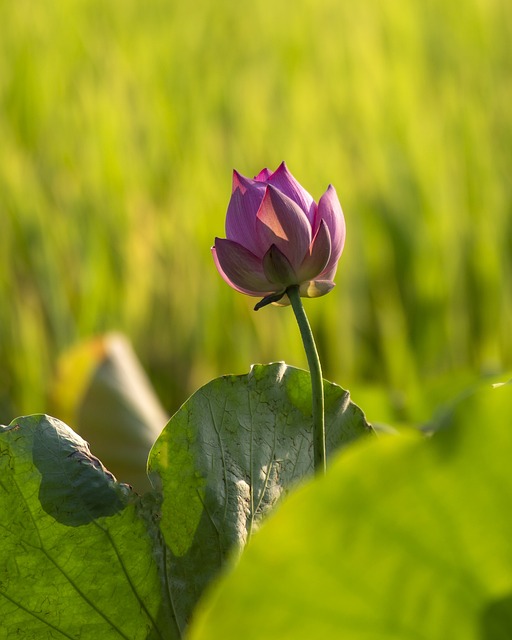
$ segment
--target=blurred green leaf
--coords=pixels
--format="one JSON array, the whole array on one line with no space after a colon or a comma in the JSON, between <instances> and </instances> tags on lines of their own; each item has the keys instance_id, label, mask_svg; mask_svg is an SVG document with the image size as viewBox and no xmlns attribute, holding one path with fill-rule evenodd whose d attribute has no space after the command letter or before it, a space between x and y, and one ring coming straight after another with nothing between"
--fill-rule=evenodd
<instances>
[{"instance_id":1,"label":"blurred green leaf","mask_svg":"<svg viewBox=\"0 0 512 640\"><path fill-rule=\"evenodd\" d=\"M189 637L193 640L243 637L253 639L349 638L353 640L421 640L509 640L512 616L512 489L510 460L512 456L512 391L509 384L494 388L489 385L455 405L443 429L430 438L412 434L362 441L343 452L333 463L325 478L315 479L289 497L252 540L235 569L219 582L202 603Z\"/></svg>"},{"instance_id":2,"label":"blurred green leaf","mask_svg":"<svg viewBox=\"0 0 512 640\"><path fill-rule=\"evenodd\" d=\"M170 421L153 447L149 461L149 472L163 493L161 529L170 550L167 569L177 618L184 623L205 587L216 574L228 555L241 549L251 534L283 495L313 473L310 375L305 371L277 363L270 365L254 365L248 375L220 377L198 390ZM352 441L372 432L362 411L350 401L349 394L337 385L325 382L326 429L328 455Z\"/></svg>"},{"instance_id":3,"label":"blurred green leaf","mask_svg":"<svg viewBox=\"0 0 512 640\"><path fill-rule=\"evenodd\" d=\"M51 391L52 413L64 421L89 442L95 453L110 470L121 480L128 483L138 492L143 492L151 488L146 472L147 457L152 446L168 419L128 340L120 334L110 333L99 337L82 342L65 352L59 360L57 373Z\"/></svg>"},{"instance_id":4,"label":"blurred green leaf","mask_svg":"<svg viewBox=\"0 0 512 640\"><path fill-rule=\"evenodd\" d=\"M46 416L29 416L13 421L9 427L0 427L0 638L30 640L53 638L152 640L177 637L167 601L163 598L156 558L159 545L150 520L144 516L148 509L135 499L127 486L118 484L113 477L90 452L86 443L60 421Z\"/></svg>"}]
</instances>

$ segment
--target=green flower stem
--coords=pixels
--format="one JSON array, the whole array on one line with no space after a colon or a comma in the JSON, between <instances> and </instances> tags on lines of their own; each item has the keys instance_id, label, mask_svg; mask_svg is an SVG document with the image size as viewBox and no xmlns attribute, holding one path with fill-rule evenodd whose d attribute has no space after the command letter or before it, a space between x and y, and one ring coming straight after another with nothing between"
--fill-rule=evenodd
<instances>
[{"instance_id":1,"label":"green flower stem","mask_svg":"<svg viewBox=\"0 0 512 640\"><path fill-rule=\"evenodd\" d=\"M298 285L289 286L286 292L293 308L300 331L306 354L310 371L312 387L312 407L313 427L314 461L315 472L326 473L326 449L323 381L321 365L312 331L301 300Z\"/></svg>"}]
</instances>

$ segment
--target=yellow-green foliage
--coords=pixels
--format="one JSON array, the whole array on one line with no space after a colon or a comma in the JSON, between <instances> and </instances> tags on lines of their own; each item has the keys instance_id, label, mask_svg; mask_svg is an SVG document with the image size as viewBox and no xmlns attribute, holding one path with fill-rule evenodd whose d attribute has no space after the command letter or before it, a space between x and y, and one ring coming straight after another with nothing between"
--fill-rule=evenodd
<instances>
[{"instance_id":1,"label":"yellow-green foliage","mask_svg":"<svg viewBox=\"0 0 512 640\"><path fill-rule=\"evenodd\" d=\"M426 379L464 369L476 373L512 365L512 217L511 213L512 105L512 5L505 0L414 0L341 2L337 0L260 1L83 0L38 2L0 0L0 404L3 422L15 414L45 410L47 385L57 354L79 338L110 329L121 329L129 335L169 409L176 408L194 388L216 374L247 371L251 362L283 359L300 367L305 361L291 311L272 307L253 313L254 300L236 294L218 276L208 251L216 234L222 236L233 166L250 176L285 159L291 171L317 199L331 181L336 187L347 218L347 243L334 292L307 305L324 361L324 375L349 388L373 382L414 395Z\"/></svg>"}]
</instances>

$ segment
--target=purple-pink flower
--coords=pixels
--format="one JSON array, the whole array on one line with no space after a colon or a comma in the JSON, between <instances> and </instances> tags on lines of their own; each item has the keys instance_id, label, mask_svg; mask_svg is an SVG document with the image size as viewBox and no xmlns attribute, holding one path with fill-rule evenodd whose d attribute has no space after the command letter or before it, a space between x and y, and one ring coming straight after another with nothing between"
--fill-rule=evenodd
<instances>
[{"instance_id":1,"label":"purple-pink flower","mask_svg":"<svg viewBox=\"0 0 512 640\"><path fill-rule=\"evenodd\" d=\"M278 300L290 285L299 285L301 297L317 297L327 293L336 285L333 281L345 241L345 221L335 189L331 184L316 204L312 197L296 180L283 162L274 172L264 169L252 180L234 171L232 193L226 216L226 238L216 238L212 252L217 269L225 281L236 290L247 295L259 297L272 296L272 300Z\"/></svg>"}]
</instances>

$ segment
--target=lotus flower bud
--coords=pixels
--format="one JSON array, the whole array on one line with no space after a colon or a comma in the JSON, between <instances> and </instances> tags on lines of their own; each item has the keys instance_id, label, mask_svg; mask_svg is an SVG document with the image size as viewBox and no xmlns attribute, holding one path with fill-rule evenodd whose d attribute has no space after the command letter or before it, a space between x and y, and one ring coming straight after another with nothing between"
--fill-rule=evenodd
<instances>
[{"instance_id":1,"label":"lotus flower bud","mask_svg":"<svg viewBox=\"0 0 512 640\"><path fill-rule=\"evenodd\" d=\"M345 241L345 221L335 189L330 185L317 204L306 190L296 181L283 162L274 173L265 168L252 180L234 171L232 193L226 216L226 238L216 238L212 253L217 269L225 281L236 290L247 295L264 298L257 308L269 302L276 302L284 296L288 287L298 284L301 297L317 297L328 293L335 285L333 280Z\"/></svg>"}]
</instances>

